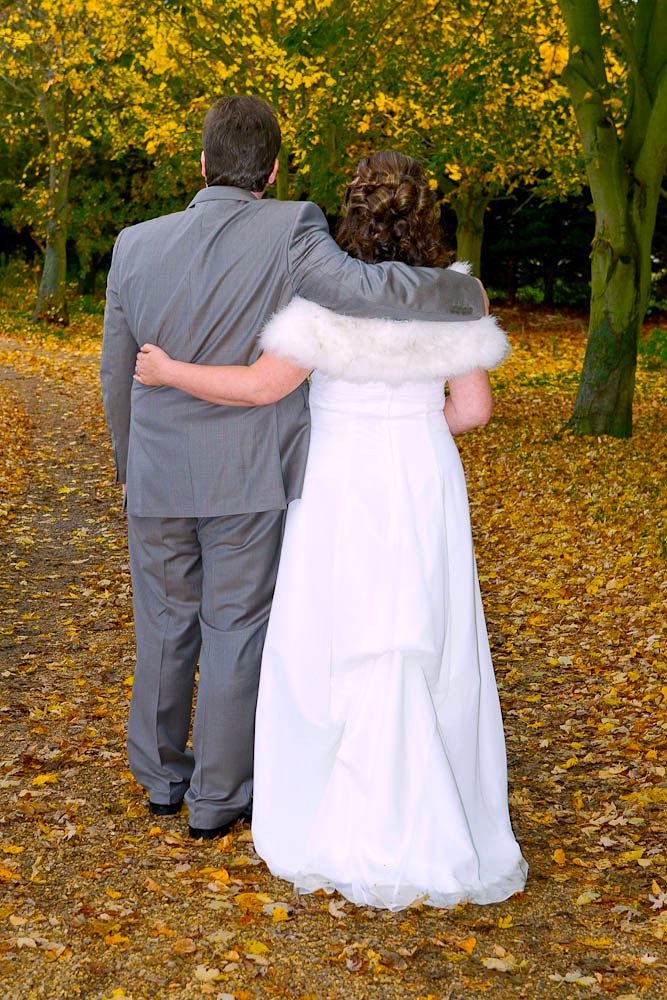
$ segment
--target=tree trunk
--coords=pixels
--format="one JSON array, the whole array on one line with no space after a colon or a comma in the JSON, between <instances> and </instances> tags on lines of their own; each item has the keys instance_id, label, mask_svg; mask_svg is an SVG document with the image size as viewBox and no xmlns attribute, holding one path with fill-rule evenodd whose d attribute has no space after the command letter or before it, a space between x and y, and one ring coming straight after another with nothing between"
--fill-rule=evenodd
<instances>
[{"instance_id":1,"label":"tree trunk","mask_svg":"<svg viewBox=\"0 0 667 1000\"><path fill-rule=\"evenodd\" d=\"M632 406L634 391L638 336L648 303L651 272L650 252L654 229L659 195L657 190L649 191L634 179L630 183L630 193L621 201L614 200L618 210L615 218L601 191L596 208L596 231L592 251L591 305L588 342L579 389L568 427L576 433L628 437L632 435Z\"/></svg>"},{"instance_id":2,"label":"tree trunk","mask_svg":"<svg viewBox=\"0 0 667 1000\"><path fill-rule=\"evenodd\" d=\"M651 250L660 189L667 159L664 132L667 121L667 4L636 0L633 30L620 5L612 4L628 54L631 98L626 109L627 119L623 138L614 125L605 65L599 3L594 0L558 0L569 35L570 57L563 74L578 122L595 211L596 229L592 247L591 304L588 342L578 394L568 426L574 433L626 437L632 434L632 414L638 335L648 304L651 275Z\"/></svg>"},{"instance_id":3,"label":"tree trunk","mask_svg":"<svg viewBox=\"0 0 667 1000\"><path fill-rule=\"evenodd\" d=\"M555 272L555 266L552 260L548 260L544 265L542 272L543 284L543 305L550 307L554 305L556 273Z\"/></svg>"},{"instance_id":4,"label":"tree trunk","mask_svg":"<svg viewBox=\"0 0 667 1000\"><path fill-rule=\"evenodd\" d=\"M279 168L276 180L276 186L275 191L277 200L288 200L290 183L288 151L285 144L283 143L278 154Z\"/></svg>"},{"instance_id":5,"label":"tree trunk","mask_svg":"<svg viewBox=\"0 0 667 1000\"><path fill-rule=\"evenodd\" d=\"M596 303L592 300L587 347L578 391L572 414L567 425L574 433L585 435L609 435L621 438L632 436L632 408L637 352L638 314L637 303L629 308L626 301L628 284L634 284L632 277L628 278L622 272L610 277Z\"/></svg>"},{"instance_id":6,"label":"tree trunk","mask_svg":"<svg viewBox=\"0 0 667 1000\"><path fill-rule=\"evenodd\" d=\"M516 305L518 287L518 263L516 255L512 254L508 259L507 264L507 289L508 301L511 306Z\"/></svg>"},{"instance_id":7,"label":"tree trunk","mask_svg":"<svg viewBox=\"0 0 667 1000\"><path fill-rule=\"evenodd\" d=\"M46 242L44 262L36 303L32 316L33 321L41 320L65 326L69 323L66 291L67 261L66 249L68 232L68 203L69 182L72 164L71 156L61 141L57 118L53 108L44 98L41 108L49 137L49 189L46 228Z\"/></svg>"},{"instance_id":8,"label":"tree trunk","mask_svg":"<svg viewBox=\"0 0 667 1000\"><path fill-rule=\"evenodd\" d=\"M456 238L456 256L459 261L468 261L471 265L473 275L480 276L481 270L481 256L484 228L484 217L490 198L479 186L462 181L452 198L451 203L457 219Z\"/></svg>"}]
</instances>

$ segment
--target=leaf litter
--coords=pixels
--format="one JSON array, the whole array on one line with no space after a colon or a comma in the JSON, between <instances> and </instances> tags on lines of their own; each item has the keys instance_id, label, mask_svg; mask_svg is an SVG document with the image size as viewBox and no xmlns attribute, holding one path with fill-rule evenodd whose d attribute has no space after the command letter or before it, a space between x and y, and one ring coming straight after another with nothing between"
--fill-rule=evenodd
<instances>
[{"instance_id":1,"label":"leaf litter","mask_svg":"<svg viewBox=\"0 0 667 1000\"><path fill-rule=\"evenodd\" d=\"M479 569L505 721L512 821L531 870L526 892L498 905L439 911L418 905L396 915L353 906L334 894L297 897L260 863L246 826L209 845L188 840L186 813L155 822L125 764L124 735L133 669L131 595L124 526L98 390L99 320L78 320L63 339L45 335L15 316L0 314L0 544L5 571L0 582L0 720L0 994L7 998L182 998L339 1000L461 1000L479 993L492 997L666 997L667 875L665 860L667 685L665 629L667 596L667 446L664 433L667 370L638 371L633 439L577 439L563 430L575 395L585 342L580 317L509 311L501 314L515 348L511 360L493 376L496 407L491 425L459 440L468 479Z\"/></svg>"}]
</instances>

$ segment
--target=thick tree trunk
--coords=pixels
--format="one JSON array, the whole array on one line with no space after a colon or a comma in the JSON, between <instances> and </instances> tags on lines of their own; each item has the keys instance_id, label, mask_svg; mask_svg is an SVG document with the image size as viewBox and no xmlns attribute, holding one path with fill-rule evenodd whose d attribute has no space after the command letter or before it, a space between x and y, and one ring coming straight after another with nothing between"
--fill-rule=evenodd
<instances>
[{"instance_id":1,"label":"thick tree trunk","mask_svg":"<svg viewBox=\"0 0 667 1000\"><path fill-rule=\"evenodd\" d=\"M567 426L575 433L585 435L609 435L622 438L632 435L632 408L636 362L638 325L635 317L627 315L627 308L618 301L618 292L623 296L622 278L611 281L602 302L592 310L585 358L574 408Z\"/></svg>"},{"instance_id":2,"label":"thick tree trunk","mask_svg":"<svg viewBox=\"0 0 667 1000\"><path fill-rule=\"evenodd\" d=\"M586 152L594 151L598 156L587 167L595 204L596 232L592 247L591 294L589 338L580 385L573 412L568 425L575 433L627 437L632 434L632 415L638 336L648 303L651 275L651 247L655 225L659 192L658 185L640 180L633 172L632 165L623 159L621 147L610 124L603 120L583 134Z\"/></svg>"},{"instance_id":3,"label":"thick tree trunk","mask_svg":"<svg viewBox=\"0 0 667 1000\"><path fill-rule=\"evenodd\" d=\"M624 40L628 56L630 93L624 130L615 128L607 80L599 0L558 0L569 35L570 57L563 74L579 124L595 211L596 231L592 249L590 333L579 390L569 426L575 433L626 437L632 434L632 412L638 335L648 304L650 284L650 258L659 194L667 160L664 138L667 111L667 0L637 0L632 12L612 3L616 26Z\"/></svg>"},{"instance_id":4,"label":"thick tree trunk","mask_svg":"<svg viewBox=\"0 0 667 1000\"><path fill-rule=\"evenodd\" d=\"M634 179L627 197L622 203L623 217L611 218L605 211L610 205L600 196L596 210L596 235L593 243L591 305L588 342L580 384L572 416L568 425L575 433L627 437L632 434L632 415L638 336L648 303L650 284L650 252L657 209L658 191L647 191Z\"/></svg>"},{"instance_id":5,"label":"thick tree trunk","mask_svg":"<svg viewBox=\"0 0 667 1000\"><path fill-rule=\"evenodd\" d=\"M459 261L468 261L471 265L473 275L480 276L481 270L481 255L484 230L484 215L490 200L489 196L480 188L475 185L462 182L457 189L451 201L452 207L456 215L457 222L456 235L456 256Z\"/></svg>"}]
</instances>

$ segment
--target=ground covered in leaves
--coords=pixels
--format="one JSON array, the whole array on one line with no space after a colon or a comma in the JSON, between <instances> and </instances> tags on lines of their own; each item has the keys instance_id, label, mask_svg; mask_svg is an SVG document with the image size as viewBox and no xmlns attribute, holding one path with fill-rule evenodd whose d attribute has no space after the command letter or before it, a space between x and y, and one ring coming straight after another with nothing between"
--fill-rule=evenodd
<instances>
[{"instance_id":1,"label":"ground covered in leaves","mask_svg":"<svg viewBox=\"0 0 667 1000\"><path fill-rule=\"evenodd\" d=\"M492 424L460 441L469 484L480 573L506 725L513 823L531 870L526 892L502 904L443 912L417 906L396 915L354 907L337 897L318 895L295 899L286 885L271 877L254 853L249 831L241 826L219 843L199 844L187 840L186 815L153 823L125 764L124 731L132 680L133 640L125 532L97 387L100 318L78 318L63 338L39 335L16 313L0 313L0 597L0 886L0 995L5 998L192 998L320 1000L460 1000L480 994L493 998L662 998L667 996L666 748L667 460L667 368L646 364L638 374L635 435L630 441L577 439L561 431L573 399L584 346L584 323L576 317L507 313L504 317L515 348L513 358L494 376L497 404Z\"/></svg>"}]
</instances>

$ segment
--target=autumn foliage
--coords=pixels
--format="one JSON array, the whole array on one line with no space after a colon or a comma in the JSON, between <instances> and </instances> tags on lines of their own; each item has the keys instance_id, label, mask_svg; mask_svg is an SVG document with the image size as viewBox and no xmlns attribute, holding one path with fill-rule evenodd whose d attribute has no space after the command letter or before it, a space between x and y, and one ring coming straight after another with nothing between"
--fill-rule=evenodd
<instances>
[{"instance_id":1,"label":"autumn foliage","mask_svg":"<svg viewBox=\"0 0 667 1000\"><path fill-rule=\"evenodd\" d=\"M417 906L398 914L376 913L321 894L297 899L256 859L247 827L212 845L188 841L185 815L154 823L126 767L124 737L133 666L130 586L122 515L98 393L99 319L76 319L65 339L40 335L24 321L0 313L0 543L2 550L0 820L0 994L9 997L187 997L385 1000L445 1000L482 994L498 998L662 997L666 985L667 887L665 856L667 701L665 610L667 591L667 446L664 435L667 370L658 358L639 367L635 439L591 441L564 433L584 349L585 319L508 311L502 316L514 347L513 358L494 375L496 410L490 426L459 441L467 472L479 567L506 726L512 819L531 871L525 893L499 905L436 911Z\"/></svg>"}]
</instances>

